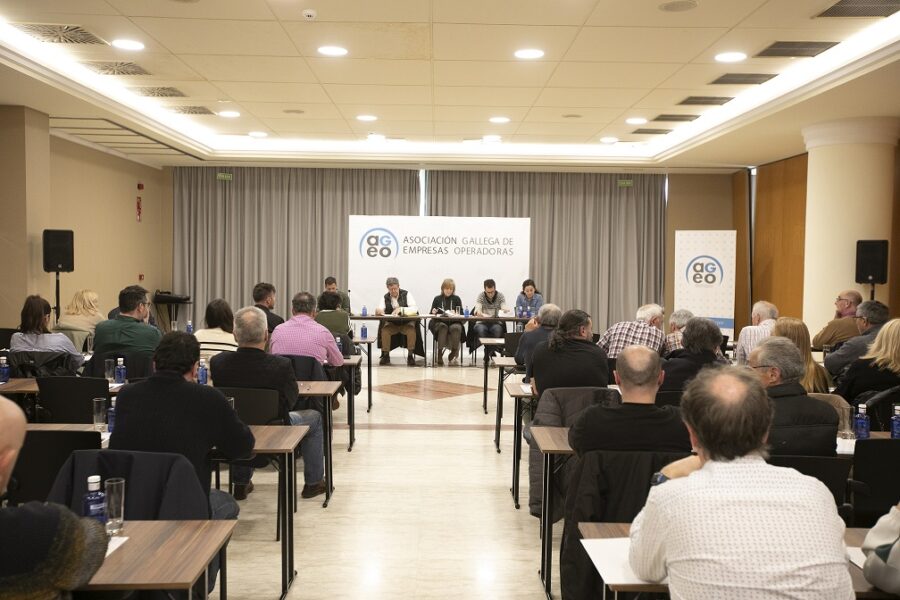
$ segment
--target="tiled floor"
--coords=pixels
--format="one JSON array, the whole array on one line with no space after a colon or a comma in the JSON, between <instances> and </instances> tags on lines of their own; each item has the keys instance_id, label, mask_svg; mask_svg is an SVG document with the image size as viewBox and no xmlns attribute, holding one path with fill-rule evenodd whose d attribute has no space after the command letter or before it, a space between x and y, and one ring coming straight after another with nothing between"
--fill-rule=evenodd
<instances>
[{"instance_id":1,"label":"tiled floor","mask_svg":"<svg viewBox=\"0 0 900 600\"><path fill-rule=\"evenodd\" d=\"M374 406L371 413L365 413L366 381L357 405L357 437L353 452L347 452L347 429L335 431L334 458L335 493L328 508L323 510L320 498L300 501L295 523L298 576L288 597L296 599L444 598L539 599L544 597L538 573L540 546L538 520L527 513L527 451L521 463L521 510L514 509L510 493L512 436L510 428L504 428L500 455L494 450L493 437L496 373L491 371L488 416L481 411L483 371L474 367L406 367L398 364L374 369ZM229 596L233 598L276 598L279 594L280 545L275 540L275 473L258 471L254 479L256 491L241 504L242 513L229 551ZM335 423L346 423L346 403L335 414ZM504 425L511 425L512 402L507 402ZM557 561L554 557L554 595L558 597ZM554 528L557 549L561 525Z\"/></svg>"}]
</instances>

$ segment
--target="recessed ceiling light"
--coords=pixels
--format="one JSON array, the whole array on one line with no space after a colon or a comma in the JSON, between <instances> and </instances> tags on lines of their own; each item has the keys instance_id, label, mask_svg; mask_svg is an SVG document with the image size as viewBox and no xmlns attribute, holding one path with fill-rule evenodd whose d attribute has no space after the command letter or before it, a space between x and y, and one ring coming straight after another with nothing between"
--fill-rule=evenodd
<instances>
[{"instance_id":1,"label":"recessed ceiling light","mask_svg":"<svg viewBox=\"0 0 900 600\"><path fill-rule=\"evenodd\" d=\"M564 114L560 116L565 119L577 119L582 118L582 115L580 114L568 113L570 114Z\"/></svg>"},{"instance_id":2,"label":"recessed ceiling light","mask_svg":"<svg viewBox=\"0 0 900 600\"><path fill-rule=\"evenodd\" d=\"M217 113L219 117L230 118L235 118L240 117L240 112L233 110L225 110Z\"/></svg>"},{"instance_id":3,"label":"recessed ceiling light","mask_svg":"<svg viewBox=\"0 0 900 600\"><path fill-rule=\"evenodd\" d=\"M658 6L659 9L666 12L683 12L691 10L698 6L698 0L673 0L663 3Z\"/></svg>"},{"instance_id":4,"label":"recessed ceiling light","mask_svg":"<svg viewBox=\"0 0 900 600\"><path fill-rule=\"evenodd\" d=\"M367 122L375 121L377 120L377 116L371 115L361 114L363 115L357 115L356 118L357 120Z\"/></svg>"},{"instance_id":5,"label":"recessed ceiling light","mask_svg":"<svg viewBox=\"0 0 900 600\"><path fill-rule=\"evenodd\" d=\"M601 138L600 137L600 142L604 144L614 144L618 142L620 140L616 137L612 136L606 136Z\"/></svg>"},{"instance_id":6,"label":"recessed ceiling light","mask_svg":"<svg viewBox=\"0 0 900 600\"><path fill-rule=\"evenodd\" d=\"M482 137L482 141L486 143L499 143L501 140L501 136L494 134L489 134Z\"/></svg>"},{"instance_id":7,"label":"recessed ceiling light","mask_svg":"<svg viewBox=\"0 0 900 600\"><path fill-rule=\"evenodd\" d=\"M747 55L743 52L731 51L729 52L725 52L715 55L715 59L717 62L728 63L733 63L740 62L746 59Z\"/></svg>"},{"instance_id":8,"label":"recessed ceiling light","mask_svg":"<svg viewBox=\"0 0 900 600\"><path fill-rule=\"evenodd\" d=\"M501 116L494 116L489 119L490 122L496 124L505 124L510 122L510 118L509 117Z\"/></svg>"},{"instance_id":9,"label":"recessed ceiling light","mask_svg":"<svg viewBox=\"0 0 900 600\"><path fill-rule=\"evenodd\" d=\"M649 121L645 118L641 117L632 117L626 119L626 123L632 125L642 125L647 123Z\"/></svg>"},{"instance_id":10,"label":"recessed ceiling light","mask_svg":"<svg viewBox=\"0 0 900 600\"><path fill-rule=\"evenodd\" d=\"M282 111L286 114L305 114L305 110L301 109L286 109Z\"/></svg>"},{"instance_id":11,"label":"recessed ceiling light","mask_svg":"<svg viewBox=\"0 0 900 600\"><path fill-rule=\"evenodd\" d=\"M333 56L335 57L344 56L349 52L345 48L337 46L322 46L317 49L318 53L328 56Z\"/></svg>"},{"instance_id":12,"label":"recessed ceiling light","mask_svg":"<svg viewBox=\"0 0 900 600\"><path fill-rule=\"evenodd\" d=\"M514 52L515 57L522 59L536 59L540 58L544 56L544 52L539 49L521 49Z\"/></svg>"},{"instance_id":13,"label":"recessed ceiling light","mask_svg":"<svg viewBox=\"0 0 900 600\"><path fill-rule=\"evenodd\" d=\"M382 142L386 139L385 135L381 134L374 133L370 133L367 137L367 141L372 142Z\"/></svg>"},{"instance_id":14,"label":"recessed ceiling light","mask_svg":"<svg viewBox=\"0 0 900 600\"><path fill-rule=\"evenodd\" d=\"M144 44L138 41L125 39L116 39L111 42L111 45L119 49L134 51L144 50Z\"/></svg>"},{"instance_id":15,"label":"recessed ceiling light","mask_svg":"<svg viewBox=\"0 0 900 600\"><path fill-rule=\"evenodd\" d=\"M255 138L264 138L268 136L269 135L265 132L261 131L252 131L248 133L248 136Z\"/></svg>"}]
</instances>

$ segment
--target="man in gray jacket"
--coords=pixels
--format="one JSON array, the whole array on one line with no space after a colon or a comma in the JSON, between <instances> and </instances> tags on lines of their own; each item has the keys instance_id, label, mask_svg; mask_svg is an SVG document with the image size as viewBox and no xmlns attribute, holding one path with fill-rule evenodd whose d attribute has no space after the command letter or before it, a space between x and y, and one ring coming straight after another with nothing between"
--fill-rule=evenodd
<instances>
[{"instance_id":1,"label":"man in gray jacket","mask_svg":"<svg viewBox=\"0 0 900 600\"><path fill-rule=\"evenodd\" d=\"M857 307L855 319L860 335L846 341L835 351L827 355L824 360L825 367L835 379L839 378L847 367L865 353L884 323L889 319L889 308L879 301L865 301Z\"/></svg>"}]
</instances>

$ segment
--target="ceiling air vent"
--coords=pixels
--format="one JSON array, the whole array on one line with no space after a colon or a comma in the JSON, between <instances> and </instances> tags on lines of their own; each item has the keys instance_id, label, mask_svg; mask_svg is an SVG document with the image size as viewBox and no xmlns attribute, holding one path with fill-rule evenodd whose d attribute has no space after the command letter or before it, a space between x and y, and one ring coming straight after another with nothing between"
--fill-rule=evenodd
<instances>
[{"instance_id":1,"label":"ceiling air vent","mask_svg":"<svg viewBox=\"0 0 900 600\"><path fill-rule=\"evenodd\" d=\"M61 44L98 44L105 45L106 42L78 25L44 24L22 23L13 25L19 30L43 42Z\"/></svg>"},{"instance_id":2,"label":"ceiling air vent","mask_svg":"<svg viewBox=\"0 0 900 600\"><path fill-rule=\"evenodd\" d=\"M170 109L172 112L180 114L201 115L213 115L214 113L206 107L200 106L175 106Z\"/></svg>"},{"instance_id":3,"label":"ceiling air vent","mask_svg":"<svg viewBox=\"0 0 900 600\"><path fill-rule=\"evenodd\" d=\"M631 133L636 134L647 134L662 135L670 133L672 131L671 129L651 128L638 128Z\"/></svg>"},{"instance_id":4,"label":"ceiling air vent","mask_svg":"<svg viewBox=\"0 0 900 600\"><path fill-rule=\"evenodd\" d=\"M653 119L653 121L674 122L689 122L697 119L700 115L682 114L661 114Z\"/></svg>"},{"instance_id":5,"label":"ceiling air vent","mask_svg":"<svg viewBox=\"0 0 900 600\"><path fill-rule=\"evenodd\" d=\"M185 97L185 94L179 89L172 87L157 87L133 87L129 89L139 95L147 97Z\"/></svg>"},{"instance_id":6,"label":"ceiling air vent","mask_svg":"<svg viewBox=\"0 0 900 600\"><path fill-rule=\"evenodd\" d=\"M817 16L821 18L824 17L840 18L855 17L889 17L900 9L900 0L841 0Z\"/></svg>"},{"instance_id":7,"label":"ceiling air vent","mask_svg":"<svg viewBox=\"0 0 900 600\"><path fill-rule=\"evenodd\" d=\"M756 85L761 84L775 77L775 74L745 73L727 73L712 81L711 84L742 85Z\"/></svg>"},{"instance_id":8,"label":"ceiling air vent","mask_svg":"<svg viewBox=\"0 0 900 600\"><path fill-rule=\"evenodd\" d=\"M681 105L723 105L732 100L733 97L703 96L690 96L678 103Z\"/></svg>"},{"instance_id":9,"label":"ceiling air vent","mask_svg":"<svg viewBox=\"0 0 900 600\"><path fill-rule=\"evenodd\" d=\"M86 61L81 63L88 68L100 74L105 75L127 76L136 75L150 75L150 73L135 63L134 62L100 61Z\"/></svg>"},{"instance_id":10,"label":"ceiling air vent","mask_svg":"<svg viewBox=\"0 0 900 600\"><path fill-rule=\"evenodd\" d=\"M754 56L757 57L813 57L830 48L838 44L838 42L812 41L777 41Z\"/></svg>"}]
</instances>

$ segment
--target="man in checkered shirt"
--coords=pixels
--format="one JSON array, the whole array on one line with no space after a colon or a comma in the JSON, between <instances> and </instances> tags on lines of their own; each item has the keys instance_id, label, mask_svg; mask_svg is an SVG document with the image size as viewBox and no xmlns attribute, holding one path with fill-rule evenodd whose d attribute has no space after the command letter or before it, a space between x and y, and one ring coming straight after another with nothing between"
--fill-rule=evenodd
<instances>
[{"instance_id":1,"label":"man in checkered shirt","mask_svg":"<svg viewBox=\"0 0 900 600\"><path fill-rule=\"evenodd\" d=\"M662 307L656 304L646 304L637 310L635 321L625 321L615 324L607 330L597 343L607 354L608 358L615 359L624 348L633 345L642 345L662 354L665 344L665 335L662 330L664 311Z\"/></svg>"}]
</instances>

